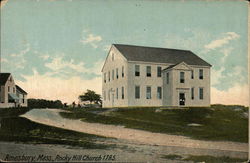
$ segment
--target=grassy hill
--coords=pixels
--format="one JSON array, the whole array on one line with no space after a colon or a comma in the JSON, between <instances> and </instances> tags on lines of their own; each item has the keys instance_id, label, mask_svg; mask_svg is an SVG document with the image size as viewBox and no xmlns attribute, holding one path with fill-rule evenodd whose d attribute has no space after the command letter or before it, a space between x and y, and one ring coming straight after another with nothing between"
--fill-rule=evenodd
<instances>
[{"instance_id":1,"label":"grassy hill","mask_svg":"<svg viewBox=\"0 0 250 163\"><path fill-rule=\"evenodd\" d=\"M121 125L125 127L130 128L145 130L153 132L163 133L188 136L195 139L208 140L220 140L242 142L248 142L248 108L241 106L234 105L229 106L223 105L212 105L211 107L203 108L194 107L190 108L175 109L153 108L142 108L138 107L134 108L128 108L106 109L102 108L75 109L70 112L61 112L60 115L66 118L76 119L80 119L88 122L110 124L117 125Z\"/></svg>"}]
</instances>

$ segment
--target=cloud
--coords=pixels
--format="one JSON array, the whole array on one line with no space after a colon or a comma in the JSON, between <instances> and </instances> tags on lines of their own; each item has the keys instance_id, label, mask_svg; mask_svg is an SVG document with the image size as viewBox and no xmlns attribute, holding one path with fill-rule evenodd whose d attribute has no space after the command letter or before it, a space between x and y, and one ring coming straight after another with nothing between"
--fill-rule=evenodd
<instances>
[{"instance_id":1,"label":"cloud","mask_svg":"<svg viewBox=\"0 0 250 163\"><path fill-rule=\"evenodd\" d=\"M48 55L42 55L38 57L42 58L44 60L48 60L50 56Z\"/></svg>"},{"instance_id":2,"label":"cloud","mask_svg":"<svg viewBox=\"0 0 250 163\"><path fill-rule=\"evenodd\" d=\"M30 51L30 44L26 44L26 47L23 51L22 49L19 53L15 53L9 55L12 57L22 57L27 53Z\"/></svg>"},{"instance_id":3,"label":"cloud","mask_svg":"<svg viewBox=\"0 0 250 163\"><path fill-rule=\"evenodd\" d=\"M0 58L0 62L4 63L8 63L8 60L4 58Z\"/></svg>"},{"instance_id":4,"label":"cloud","mask_svg":"<svg viewBox=\"0 0 250 163\"><path fill-rule=\"evenodd\" d=\"M234 48L230 47L226 48L225 48L219 51L223 54L223 57L221 59L222 63L224 63L226 59L232 51Z\"/></svg>"},{"instance_id":5,"label":"cloud","mask_svg":"<svg viewBox=\"0 0 250 163\"><path fill-rule=\"evenodd\" d=\"M205 49L209 50L213 50L229 43L229 41L237 39L240 37L237 33L233 32L228 32L224 34L223 33L223 37L216 40L211 41L210 43L204 46L205 48Z\"/></svg>"},{"instance_id":6,"label":"cloud","mask_svg":"<svg viewBox=\"0 0 250 163\"><path fill-rule=\"evenodd\" d=\"M212 69L211 72L211 86L213 86L219 84L220 84L220 78L221 80L224 76L223 77L222 73L225 69L226 68L222 67L218 70Z\"/></svg>"},{"instance_id":7,"label":"cloud","mask_svg":"<svg viewBox=\"0 0 250 163\"><path fill-rule=\"evenodd\" d=\"M46 67L50 69L55 73L59 73L62 75L63 73L67 73L71 70L78 73L93 73L97 75L101 75L101 69L104 63L104 60L102 59L98 60L98 61L93 63L91 67L86 67L84 62L82 62L76 63L75 60L72 59L68 61L63 59L63 57L54 57L51 62L45 63L45 67Z\"/></svg>"},{"instance_id":8,"label":"cloud","mask_svg":"<svg viewBox=\"0 0 250 163\"><path fill-rule=\"evenodd\" d=\"M58 99L64 102L71 103L74 101L78 102L78 96L88 89L94 90L95 91L100 94L101 94L101 85L102 81L101 77L97 77L90 80L86 80L82 79L78 76L73 76L66 79L62 79L57 77L52 76L48 73L47 73L43 75L39 74L34 68L33 73L33 75L22 75L22 77L27 81L22 81L16 80L16 83L21 86L24 90L28 92L28 98L39 98L52 100L56 100Z\"/></svg>"},{"instance_id":9,"label":"cloud","mask_svg":"<svg viewBox=\"0 0 250 163\"><path fill-rule=\"evenodd\" d=\"M105 45L103 48L104 51L109 51L111 47L111 45Z\"/></svg>"},{"instance_id":10,"label":"cloud","mask_svg":"<svg viewBox=\"0 0 250 163\"><path fill-rule=\"evenodd\" d=\"M211 103L214 104L221 104L234 105L239 104L237 105L242 105L249 106L249 89L248 84L242 85L237 84L235 85L226 91L222 91L217 89L213 87L211 89Z\"/></svg>"},{"instance_id":11,"label":"cloud","mask_svg":"<svg viewBox=\"0 0 250 163\"><path fill-rule=\"evenodd\" d=\"M88 30L83 30L83 35L81 40L79 41L85 45L86 44L90 44L93 48L97 48L98 47L98 43L102 40L102 37L88 32Z\"/></svg>"}]
</instances>

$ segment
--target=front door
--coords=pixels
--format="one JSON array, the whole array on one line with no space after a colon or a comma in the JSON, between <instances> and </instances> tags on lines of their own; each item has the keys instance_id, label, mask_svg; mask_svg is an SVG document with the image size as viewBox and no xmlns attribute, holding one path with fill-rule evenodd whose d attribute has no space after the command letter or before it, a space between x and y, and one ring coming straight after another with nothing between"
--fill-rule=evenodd
<instances>
[{"instance_id":1,"label":"front door","mask_svg":"<svg viewBox=\"0 0 250 163\"><path fill-rule=\"evenodd\" d=\"M185 93L179 93L179 104L180 106L184 106L185 104Z\"/></svg>"}]
</instances>

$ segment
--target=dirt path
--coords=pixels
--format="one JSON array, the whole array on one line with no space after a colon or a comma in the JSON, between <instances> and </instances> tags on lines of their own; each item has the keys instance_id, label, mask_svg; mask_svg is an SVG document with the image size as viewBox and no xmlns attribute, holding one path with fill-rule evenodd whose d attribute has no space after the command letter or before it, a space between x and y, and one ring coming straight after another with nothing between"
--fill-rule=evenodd
<instances>
[{"instance_id":1,"label":"dirt path","mask_svg":"<svg viewBox=\"0 0 250 163\"><path fill-rule=\"evenodd\" d=\"M53 109L34 109L21 116L32 121L48 125L66 129L87 133L92 134L121 139L129 140L137 144L157 145L162 146L168 146L185 147L192 148L209 149L229 151L248 152L248 144L246 143L229 142L223 141L208 141L194 140L187 137L157 133L154 133L140 130L124 128L123 126L108 125L96 123L91 123L83 122L79 120L74 120L62 118L58 113L63 110Z\"/></svg>"}]
</instances>

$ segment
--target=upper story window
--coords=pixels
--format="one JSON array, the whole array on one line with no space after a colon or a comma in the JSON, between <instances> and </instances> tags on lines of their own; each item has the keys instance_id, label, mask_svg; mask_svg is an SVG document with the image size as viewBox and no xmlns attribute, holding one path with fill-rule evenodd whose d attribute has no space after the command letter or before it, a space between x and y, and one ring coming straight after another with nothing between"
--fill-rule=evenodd
<instances>
[{"instance_id":1,"label":"upper story window","mask_svg":"<svg viewBox=\"0 0 250 163\"><path fill-rule=\"evenodd\" d=\"M104 73L104 83L106 83L106 73Z\"/></svg>"},{"instance_id":2,"label":"upper story window","mask_svg":"<svg viewBox=\"0 0 250 163\"><path fill-rule=\"evenodd\" d=\"M146 66L146 75L147 77L151 77L151 66Z\"/></svg>"},{"instance_id":3,"label":"upper story window","mask_svg":"<svg viewBox=\"0 0 250 163\"><path fill-rule=\"evenodd\" d=\"M194 79L194 72L195 71L191 70L191 79Z\"/></svg>"},{"instance_id":4,"label":"upper story window","mask_svg":"<svg viewBox=\"0 0 250 163\"><path fill-rule=\"evenodd\" d=\"M135 86L135 99L139 99L140 97L140 86Z\"/></svg>"},{"instance_id":5,"label":"upper story window","mask_svg":"<svg viewBox=\"0 0 250 163\"><path fill-rule=\"evenodd\" d=\"M140 76L140 65L135 65L135 76Z\"/></svg>"},{"instance_id":6,"label":"upper story window","mask_svg":"<svg viewBox=\"0 0 250 163\"><path fill-rule=\"evenodd\" d=\"M114 70L112 70L112 80L114 80Z\"/></svg>"},{"instance_id":7,"label":"upper story window","mask_svg":"<svg viewBox=\"0 0 250 163\"><path fill-rule=\"evenodd\" d=\"M191 98L193 101L194 97L194 87L192 87L191 90Z\"/></svg>"},{"instance_id":8,"label":"upper story window","mask_svg":"<svg viewBox=\"0 0 250 163\"><path fill-rule=\"evenodd\" d=\"M162 99L162 87L157 87L157 97L158 99Z\"/></svg>"},{"instance_id":9,"label":"upper story window","mask_svg":"<svg viewBox=\"0 0 250 163\"><path fill-rule=\"evenodd\" d=\"M169 73L167 73L166 76L166 81L168 85L169 83Z\"/></svg>"},{"instance_id":10,"label":"upper story window","mask_svg":"<svg viewBox=\"0 0 250 163\"><path fill-rule=\"evenodd\" d=\"M199 69L199 79L203 79L203 69Z\"/></svg>"},{"instance_id":11,"label":"upper story window","mask_svg":"<svg viewBox=\"0 0 250 163\"><path fill-rule=\"evenodd\" d=\"M124 66L122 66L122 77L124 77Z\"/></svg>"},{"instance_id":12,"label":"upper story window","mask_svg":"<svg viewBox=\"0 0 250 163\"><path fill-rule=\"evenodd\" d=\"M112 61L114 61L114 53L112 53Z\"/></svg>"},{"instance_id":13,"label":"upper story window","mask_svg":"<svg viewBox=\"0 0 250 163\"><path fill-rule=\"evenodd\" d=\"M203 88L199 88L199 99L202 99L200 100L204 99L204 89Z\"/></svg>"},{"instance_id":14,"label":"upper story window","mask_svg":"<svg viewBox=\"0 0 250 163\"><path fill-rule=\"evenodd\" d=\"M118 72L118 68L116 68L116 76L117 80L119 77Z\"/></svg>"},{"instance_id":15,"label":"upper story window","mask_svg":"<svg viewBox=\"0 0 250 163\"><path fill-rule=\"evenodd\" d=\"M185 81L185 73L184 72L180 72L180 83L184 83Z\"/></svg>"},{"instance_id":16,"label":"upper story window","mask_svg":"<svg viewBox=\"0 0 250 163\"><path fill-rule=\"evenodd\" d=\"M152 87L148 86L146 88L146 99L151 99L151 88Z\"/></svg>"},{"instance_id":17,"label":"upper story window","mask_svg":"<svg viewBox=\"0 0 250 163\"><path fill-rule=\"evenodd\" d=\"M161 77L161 73L162 69L161 67L157 67L157 77Z\"/></svg>"}]
</instances>

